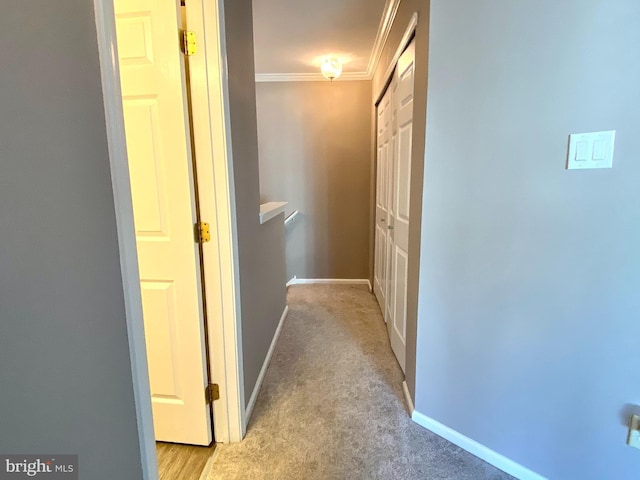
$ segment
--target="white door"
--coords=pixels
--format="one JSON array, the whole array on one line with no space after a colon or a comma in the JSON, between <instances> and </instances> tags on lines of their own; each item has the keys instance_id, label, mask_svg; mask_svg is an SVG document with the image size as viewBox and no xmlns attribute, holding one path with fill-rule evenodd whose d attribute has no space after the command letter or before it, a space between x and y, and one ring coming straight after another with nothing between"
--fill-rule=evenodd
<instances>
[{"instance_id":1,"label":"white door","mask_svg":"<svg viewBox=\"0 0 640 480\"><path fill-rule=\"evenodd\" d=\"M390 147L391 117L391 94L387 92L378 106L377 115L377 169L376 192L376 216L374 262L374 292L381 306L385 305L387 288L387 238L388 194L388 163Z\"/></svg>"},{"instance_id":2,"label":"white door","mask_svg":"<svg viewBox=\"0 0 640 480\"><path fill-rule=\"evenodd\" d=\"M179 41L178 4L170 0L115 0L117 36L127 143L141 284L146 342L156 440L201 445L209 445L212 439L209 407L205 400L205 388L207 383L199 250L194 238L195 200L186 104L184 67Z\"/></svg>"},{"instance_id":3,"label":"white door","mask_svg":"<svg viewBox=\"0 0 640 480\"><path fill-rule=\"evenodd\" d=\"M409 214L412 138L415 47L412 41L399 59L391 82L379 106L379 117L382 110L388 117L388 128L386 132L378 128L378 161L377 184L374 282L381 292L376 294L385 318L392 348L403 371L405 367L406 347L406 309L407 291ZM388 146L386 153L381 161L380 148L383 144ZM382 203L386 208L379 208Z\"/></svg>"},{"instance_id":4,"label":"white door","mask_svg":"<svg viewBox=\"0 0 640 480\"><path fill-rule=\"evenodd\" d=\"M383 311L387 328L391 328L389 321L392 317L394 301L393 296L393 289L395 262L392 246L392 213L394 194L396 186L395 183L397 163L397 135L398 131L397 124L397 82L394 74L388 89L387 95L390 97L390 102L389 115L390 119L389 134L390 137L389 146L387 180L387 212L385 226L387 230L386 242L384 247L385 253L385 268L386 272L385 291L385 295L386 299Z\"/></svg>"},{"instance_id":5,"label":"white door","mask_svg":"<svg viewBox=\"0 0 640 480\"><path fill-rule=\"evenodd\" d=\"M388 302L392 304L387 324L392 348L403 370L405 369L406 346L406 315L408 268L408 248L410 213L410 188L412 145L414 78L415 48L413 41L398 60L395 76L396 89L394 106L397 112L396 140L394 148L394 173L392 181L392 192L389 210L389 248L392 258L389 298Z\"/></svg>"}]
</instances>

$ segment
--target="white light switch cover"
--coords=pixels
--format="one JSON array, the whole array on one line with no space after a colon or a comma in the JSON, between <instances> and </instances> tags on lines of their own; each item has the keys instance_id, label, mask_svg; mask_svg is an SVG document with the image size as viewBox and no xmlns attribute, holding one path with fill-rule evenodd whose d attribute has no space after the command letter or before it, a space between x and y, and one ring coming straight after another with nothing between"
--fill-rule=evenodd
<instances>
[{"instance_id":1,"label":"white light switch cover","mask_svg":"<svg viewBox=\"0 0 640 480\"><path fill-rule=\"evenodd\" d=\"M630 420L629 431L627 440L627 444L632 447L640 449L640 416L636 415L633 415Z\"/></svg>"},{"instance_id":2,"label":"white light switch cover","mask_svg":"<svg viewBox=\"0 0 640 480\"><path fill-rule=\"evenodd\" d=\"M615 131L600 132L577 134L570 135L567 169L591 169L612 168L615 138Z\"/></svg>"}]
</instances>

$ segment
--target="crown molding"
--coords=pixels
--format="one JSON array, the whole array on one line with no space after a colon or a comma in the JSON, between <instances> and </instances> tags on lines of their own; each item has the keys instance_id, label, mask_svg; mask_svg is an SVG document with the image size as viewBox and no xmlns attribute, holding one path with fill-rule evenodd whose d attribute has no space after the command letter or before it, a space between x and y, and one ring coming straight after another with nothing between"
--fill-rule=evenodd
<instances>
[{"instance_id":1,"label":"crown molding","mask_svg":"<svg viewBox=\"0 0 640 480\"><path fill-rule=\"evenodd\" d=\"M383 12L378 28L366 71L362 72L344 72L336 81L352 81L371 80L377 67L395 19L401 0L387 0ZM261 73L255 75L255 82L285 82L308 81L327 81L319 72L317 73Z\"/></svg>"},{"instance_id":2,"label":"crown molding","mask_svg":"<svg viewBox=\"0 0 640 480\"><path fill-rule=\"evenodd\" d=\"M279 82L314 81L321 81L325 82L328 80L319 73L284 73L262 74L255 74L255 80L257 83L268 82ZM371 78L367 72L346 72L333 81L353 81L370 80Z\"/></svg>"},{"instance_id":3,"label":"crown molding","mask_svg":"<svg viewBox=\"0 0 640 480\"><path fill-rule=\"evenodd\" d=\"M367 74L372 78L378 65L385 45L393 25L401 0L387 0L378 29L372 50L367 70Z\"/></svg>"}]
</instances>

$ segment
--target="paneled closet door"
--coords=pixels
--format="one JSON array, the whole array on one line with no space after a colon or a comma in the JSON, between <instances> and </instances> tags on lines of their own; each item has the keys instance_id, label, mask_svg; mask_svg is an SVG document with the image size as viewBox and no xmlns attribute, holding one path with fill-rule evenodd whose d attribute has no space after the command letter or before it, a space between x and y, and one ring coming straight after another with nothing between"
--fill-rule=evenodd
<instances>
[{"instance_id":1,"label":"paneled closet door","mask_svg":"<svg viewBox=\"0 0 640 480\"><path fill-rule=\"evenodd\" d=\"M413 118L415 48L413 40L399 59L391 82L378 108L378 154L374 280L374 289L386 322L392 348L403 371L405 367L406 347L406 316L408 265L408 242L410 219L410 190Z\"/></svg>"},{"instance_id":2,"label":"paneled closet door","mask_svg":"<svg viewBox=\"0 0 640 480\"><path fill-rule=\"evenodd\" d=\"M388 288L387 273L387 252L388 248L387 233L387 222L389 197L388 192L389 180L388 182L389 167L388 163L390 150L391 112L391 94L389 90L378 105L377 116L377 170L376 193L376 214L374 264L374 292L384 314Z\"/></svg>"}]
</instances>

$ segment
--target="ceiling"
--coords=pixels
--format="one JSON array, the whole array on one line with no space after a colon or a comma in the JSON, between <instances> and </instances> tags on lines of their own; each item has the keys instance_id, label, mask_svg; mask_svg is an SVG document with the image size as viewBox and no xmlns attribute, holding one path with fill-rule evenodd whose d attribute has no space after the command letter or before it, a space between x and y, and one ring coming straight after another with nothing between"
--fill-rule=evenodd
<instances>
[{"instance_id":1,"label":"ceiling","mask_svg":"<svg viewBox=\"0 0 640 480\"><path fill-rule=\"evenodd\" d=\"M370 78L381 48L388 33L389 21L395 14L399 0L253 0L253 14L256 79L266 80L289 79L293 80L320 79L319 67L323 58L328 56L340 58L343 63L343 79Z\"/></svg>"}]
</instances>

